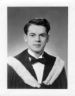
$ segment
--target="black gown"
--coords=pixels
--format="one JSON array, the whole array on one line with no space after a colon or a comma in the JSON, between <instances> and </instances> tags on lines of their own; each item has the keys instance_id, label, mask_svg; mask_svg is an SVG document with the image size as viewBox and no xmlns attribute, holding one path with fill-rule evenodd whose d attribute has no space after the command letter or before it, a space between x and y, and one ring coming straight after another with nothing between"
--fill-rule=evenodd
<instances>
[{"instance_id":1,"label":"black gown","mask_svg":"<svg viewBox=\"0 0 75 96\"><path fill-rule=\"evenodd\" d=\"M66 89L67 87L67 80L65 71L64 67L61 73L57 79L56 79L52 85L46 85L43 83L42 83L40 88L36 88L35 86L35 88L27 84L21 79L13 68L8 64L7 67L7 87L11 89L23 89L21 88L28 89ZM28 60L29 55L27 50L24 51L18 55L14 57L17 59L24 65L27 70L31 73L33 77L37 80L37 78L33 68L31 64L30 63L29 58ZM47 77L53 66L56 60L56 57L53 56L48 54L45 52L44 51L44 55L43 55L46 60L45 64L46 62L45 66L44 71L44 73L42 81L44 81Z\"/></svg>"}]
</instances>

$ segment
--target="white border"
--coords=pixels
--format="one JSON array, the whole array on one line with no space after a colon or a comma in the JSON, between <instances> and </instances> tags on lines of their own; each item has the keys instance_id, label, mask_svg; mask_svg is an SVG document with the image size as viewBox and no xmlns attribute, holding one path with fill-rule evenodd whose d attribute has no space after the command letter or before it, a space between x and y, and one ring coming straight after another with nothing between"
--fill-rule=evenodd
<instances>
[{"instance_id":1,"label":"white border","mask_svg":"<svg viewBox=\"0 0 75 96\"><path fill-rule=\"evenodd\" d=\"M42 96L40 95L47 96L51 96L49 95L54 96L75 96L75 70L74 72L75 68L75 59L74 52L75 48L74 44L75 38L74 40L75 36L75 33L74 35L75 31L74 32L75 28L75 13L74 15L75 11L75 4L74 0L0 0L0 92L1 96L17 96L15 95L22 96ZM69 13L68 18L69 16L68 22L69 20L68 33L68 89L64 90L66 89L60 90L62 89L45 89L47 90L41 89L37 90L31 89L16 89L16 90L14 89L10 90L12 89L7 89L6 86L7 85L6 81L7 75L6 76L7 69L6 71L7 67L6 65L7 57L7 8L8 6L17 7L24 6L22 7L29 6L54 6L52 7L61 6L68 6Z\"/></svg>"}]
</instances>

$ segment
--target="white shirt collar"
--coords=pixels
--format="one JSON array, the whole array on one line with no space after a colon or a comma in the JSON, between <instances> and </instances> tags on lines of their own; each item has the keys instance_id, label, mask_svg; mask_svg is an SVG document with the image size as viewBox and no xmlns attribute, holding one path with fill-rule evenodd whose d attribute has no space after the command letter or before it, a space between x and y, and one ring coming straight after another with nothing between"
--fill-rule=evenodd
<instances>
[{"instance_id":1,"label":"white shirt collar","mask_svg":"<svg viewBox=\"0 0 75 96\"><path fill-rule=\"evenodd\" d=\"M28 53L32 56L36 58L37 58L34 53L30 50L28 48ZM39 58L43 58L43 52L39 57Z\"/></svg>"}]
</instances>

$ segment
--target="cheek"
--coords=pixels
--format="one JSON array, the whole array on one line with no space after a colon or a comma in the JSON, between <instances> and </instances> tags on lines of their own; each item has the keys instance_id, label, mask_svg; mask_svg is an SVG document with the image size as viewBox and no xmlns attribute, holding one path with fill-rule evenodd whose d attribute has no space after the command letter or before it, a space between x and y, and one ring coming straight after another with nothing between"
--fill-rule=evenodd
<instances>
[{"instance_id":1,"label":"cheek","mask_svg":"<svg viewBox=\"0 0 75 96\"><path fill-rule=\"evenodd\" d=\"M45 37L43 40L42 38L42 43L44 43L44 45L47 41L47 39Z\"/></svg>"},{"instance_id":2,"label":"cheek","mask_svg":"<svg viewBox=\"0 0 75 96\"><path fill-rule=\"evenodd\" d=\"M28 42L31 42L32 40L29 36L27 39Z\"/></svg>"},{"instance_id":3,"label":"cheek","mask_svg":"<svg viewBox=\"0 0 75 96\"><path fill-rule=\"evenodd\" d=\"M32 45L33 41L33 39L29 38L27 40L28 45Z\"/></svg>"}]
</instances>

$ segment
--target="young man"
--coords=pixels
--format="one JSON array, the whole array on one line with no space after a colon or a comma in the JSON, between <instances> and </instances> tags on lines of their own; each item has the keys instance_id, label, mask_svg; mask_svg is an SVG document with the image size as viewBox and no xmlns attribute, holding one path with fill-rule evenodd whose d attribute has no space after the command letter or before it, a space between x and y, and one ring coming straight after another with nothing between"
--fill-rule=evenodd
<instances>
[{"instance_id":1,"label":"young man","mask_svg":"<svg viewBox=\"0 0 75 96\"><path fill-rule=\"evenodd\" d=\"M65 71L64 64L63 60L62 60L58 57L53 56L48 54L44 51L45 46L48 41L49 36L48 34L50 29L50 25L48 21L45 19L33 19L29 21L24 27L25 37L24 36L25 40L26 44L27 42L28 48L29 49L24 50L24 51L13 58L11 56L8 60L8 88L37 88L39 89L48 88L50 89L55 88L53 89L58 88L67 88L67 81Z\"/></svg>"}]
</instances>

